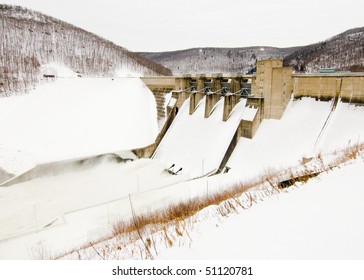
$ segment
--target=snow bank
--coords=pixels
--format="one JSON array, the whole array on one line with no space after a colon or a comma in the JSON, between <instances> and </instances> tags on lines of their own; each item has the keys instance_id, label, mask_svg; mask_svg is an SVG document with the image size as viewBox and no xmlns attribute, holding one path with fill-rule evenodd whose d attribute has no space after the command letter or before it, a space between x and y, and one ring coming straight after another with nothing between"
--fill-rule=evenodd
<instances>
[{"instance_id":1,"label":"snow bank","mask_svg":"<svg viewBox=\"0 0 364 280\"><path fill-rule=\"evenodd\" d=\"M364 198L364 191L362 187L362 171L364 166L363 161L358 160L355 164L344 166L332 172L322 174L316 179L311 180L303 186L261 201L254 205L248 210L240 210L238 215L231 215L223 223L217 218L206 219L198 226L194 226L195 230L189 233L192 241L182 247L175 246L170 249L159 250L157 258L162 259L292 259L364 259L364 244L363 240L364 232L364 206L362 202Z\"/></svg>"},{"instance_id":2,"label":"snow bank","mask_svg":"<svg viewBox=\"0 0 364 280\"><path fill-rule=\"evenodd\" d=\"M305 99L290 102L281 120L263 120L253 139L241 138L230 159L227 164L231 169L228 174L236 175L239 179L253 178L272 168L279 169L294 165L307 154L311 155L316 141L325 122L331 110L332 102L318 102L310 98L303 98Z\"/></svg>"},{"instance_id":3,"label":"snow bank","mask_svg":"<svg viewBox=\"0 0 364 280\"><path fill-rule=\"evenodd\" d=\"M165 166L162 162L148 159L142 159L126 163L120 163L110 160L107 157L91 166L83 166L68 172L64 172L58 175L40 178L4 188L0 188L0 204L2 208L0 219L0 259L7 259L11 258L22 259L29 258L28 251L41 240L49 251L61 252L66 249L71 249L89 241L90 234L103 227L110 228L110 224L115 222L124 217L131 218L129 199L128 195L131 194L135 211L159 205L165 200L160 197L166 187L188 179L183 176L174 176L164 172ZM54 221L57 226L44 227Z\"/></svg>"},{"instance_id":4,"label":"snow bank","mask_svg":"<svg viewBox=\"0 0 364 280\"><path fill-rule=\"evenodd\" d=\"M2 168L11 172L14 171L12 166L7 166L4 150L12 150L21 153L32 154L35 162L41 163L88 156L143 147L153 143L158 132L156 104L153 95L140 79L134 78L104 79L70 78L68 79L59 79L52 83L39 86L32 95L30 99L0 121L1 142L0 155Z\"/></svg>"},{"instance_id":5,"label":"snow bank","mask_svg":"<svg viewBox=\"0 0 364 280\"><path fill-rule=\"evenodd\" d=\"M26 94L28 95L23 95L7 97L0 97L0 122L6 117L18 108L18 107L24 105L22 104L26 102L33 96L30 94Z\"/></svg>"},{"instance_id":6,"label":"snow bank","mask_svg":"<svg viewBox=\"0 0 364 280\"><path fill-rule=\"evenodd\" d=\"M166 159L169 165L175 164L175 171L182 167L184 172L190 173L193 176L199 176L212 171L218 168L224 157L226 151L240 123L241 117L245 107L246 100L241 100L235 107L229 119L224 123L222 119L223 115L223 97L218 101L213 112L208 118L204 118L205 106L205 96L199 103L195 112L189 116L189 99L185 101L175 119L159 146L153 158Z\"/></svg>"}]
</instances>

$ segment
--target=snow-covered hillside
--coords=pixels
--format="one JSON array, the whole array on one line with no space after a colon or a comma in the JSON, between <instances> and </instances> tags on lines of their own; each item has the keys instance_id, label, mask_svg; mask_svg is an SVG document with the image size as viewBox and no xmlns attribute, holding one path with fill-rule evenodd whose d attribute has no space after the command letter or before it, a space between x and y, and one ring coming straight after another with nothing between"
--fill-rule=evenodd
<instances>
[{"instance_id":1,"label":"snow-covered hillside","mask_svg":"<svg viewBox=\"0 0 364 280\"><path fill-rule=\"evenodd\" d=\"M144 58L96 35L67 23L34 11L22 7L0 4L0 56L0 97L30 90L37 84L44 74L49 75L54 75L53 71L45 71L44 66L54 63L64 65L71 69L79 75L91 77L111 77L118 75L120 71L138 73L138 76L149 75L169 75L170 71L157 63Z\"/></svg>"},{"instance_id":2,"label":"snow-covered hillside","mask_svg":"<svg viewBox=\"0 0 364 280\"><path fill-rule=\"evenodd\" d=\"M160 259L165 260L202 259L206 260L275 259L291 260L296 259L364 259L364 243L362 239L364 228L362 221L364 217L362 174L364 167L363 145L356 148L341 151L321 157L317 157L310 163L297 167L301 169L323 172L319 175L304 182L298 182L289 189L280 189L273 185L276 178L258 180L256 187L243 191L240 195L226 194L226 200L220 201L212 192L209 197L204 198L213 202L196 212L192 208L204 205L204 200L192 199L181 205L159 213L165 219L163 223L156 223L153 219L157 214L151 214L153 223L139 228L139 239L137 234L122 234L107 238L91 247L86 245L84 249L75 250L70 254L65 256L66 259L98 259L102 257L106 259ZM138 216L134 216L136 222L148 220L148 216L137 212ZM286 170L283 176L290 176L297 166ZM203 188L202 181L195 188ZM192 216L184 216L185 213L192 213ZM150 244L148 250L144 244ZM190 204L192 209L186 210ZM144 243L140 239L140 235L144 239ZM120 226L126 225L125 221Z\"/></svg>"},{"instance_id":3,"label":"snow-covered hillside","mask_svg":"<svg viewBox=\"0 0 364 280\"><path fill-rule=\"evenodd\" d=\"M364 207L362 202L364 198L364 190L362 186L364 166L363 158L360 158L352 164L322 175L303 185L265 199L255 204L248 210L241 209L227 218L213 217L201 221L190 234L191 241L181 246L176 245L169 249L162 245L158 252L157 259L222 259L226 260L233 259L282 259L286 260L299 259L364 259L364 243L363 239L364 231ZM214 205L209 209L205 209L205 213L214 212Z\"/></svg>"},{"instance_id":4,"label":"snow-covered hillside","mask_svg":"<svg viewBox=\"0 0 364 280\"><path fill-rule=\"evenodd\" d=\"M254 206L243 211L242 203L250 196L245 194L221 206L210 206L187 221L174 221L170 227L150 236L149 228L145 228L145 237L153 243L153 258L164 259L322 259L363 258L364 243L361 239L364 229L361 222L364 212L363 205L364 193L361 187L363 164L363 151L360 157L349 165L340 167L321 175L300 186L270 197L272 190L258 189L249 191ZM316 153L323 153L317 158L326 160L339 156L341 152L332 154L334 149L347 146L363 136L364 130L362 120L364 114L363 107L343 103L339 103L337 109L331 114L332 103L315 101L314 99L305 98L301 100L292 100L281 120L264 120L253 140L241 139L228 164L231 168L229 173L181 183L165 190L162 197L175 204L177 195L181 201L187 201L191 198L209 196L236 185L238 181L249 184L250 180L268 183L264 178L276 170L285 170L285 176L291 176L292 170L302 168L303 157L307 157L308 162ZM99 251L105 250L105 258L137 258L141 257L130 253L132 249L142 245L125 240L121 235L97 245ZM79 252L83 258L99 258L92 249ZM113 247L115 243L122 244L123 240L130 246L126 251L116 251ZM320 160L308 163L314 170L320 166ZM138 214L142 215L147 213L138 208ZM154 205L149 211L161 209ZM146 251L143 257L150 258ZM224 207L231 207L229 213Z\"/></svg>"},{"instance_id":5,"label":"snow-covered hillside","mask_svg":"<svg viewBox=\"0 0 364 280\"><path fill-rule=\"evenodd\" d=\"M145 57L159 63L172 70L174 75L193 74L199 74L203 73L212 74L217 73L234 74L241 72L254 71L256 59L280 58L284 59L285 65L293 67L296 71L311 72L317 72L320 68L324 68L328 67L340 70L357 72L364 70L364 54L363 50L364 34L364 28L360 27L354 29L348 30L331 38L322 38L321 42L304 46L297 46L289 48L276 48L273 46L256 46L236 48L197 48L167 52L149 53L139 53Z\"/></svg>"},{"instance_id":6,"label":"snow-covered hillside","mask_svg":"<svg viewBox=\"0 0 364 280\"><path fill-rule=\"evenodd\" d=\"M16 97L0 98L0 108L8 108L0 113L0 129L1 133L0 146L0 167L10 173L18 174L35 164L89 156L144 147L153 143L158 132L156 106L154 96L139 78L66 78L57 80L53 83L42 85L25 97Z\"/></svg>"},{"instance_id":7,"label":"snow-covered hillside","mask_svg":"<svg viewBox=\"0 0 364 280\"><path fill-rule=\"evenodd\" d=\"M106 239L115 232L113 225L121 219L129 220L135 215L144 215L154 211L161 211L174 204L196 198L213 197L216 193L229 189L240 181L249 184L250 180L262 182L261 176L275 169L280 170L288 168L286 175L297 167L301 168L304 155L308 159L316 153L322 151L321 158L325 159L329 151L355 143L363 137L363 107L343 103L339 103L335 111L330 115L332 102L321 102L303 97L302 101L292 99L281 121L264 120L253 140L241 139L228 164L231 168L229 173L193 180L186 174L172 175L164 170L170 165L161 159L143 160L119 164L107 157L92 165L65 171L57 175L44 177L27 182L0 189L1 204L8 210L2 212L1 217L3 231L1 238L14 237L0 243L0 258L50 258L102 238ZM229 214L212 206L196 214L192 220L177 220L178 227L173 226L147 238L156 244L154 258L171 259L196 258L261 258L320 258L363 258L363 241L358 237L364 234L361 222L363 210L361 202L364 198L360 185L364 161L359 157L352 165L344 166L310 180L308 184L269 198L265 189L250 190L255 204L249 209L233 211ZM140 258L142 245L130 241L129 237L118 236L113 239L94 245L107 258ZM87 248L65 258L100 258L93 248ZM186 140L190 127L186 126L186 133L178 135ZM196 161L196 172L201 173L200 161ZM312 161L312 167L319 166L320 161ZM182 127L185 117L180 117L181 124L173 124ZM218 122L211 117L214 125L211 129L215 129ZM117 249L120 243L125 250ZM233 200L238 209L239 203ZM332 157L341 155L336 153Z\"/></svg>"},{"instance_id":8,"label":"snow-covered hillside","mask_svg":"<svg viewBox=\"0 0 364 280\"><path fill-rule=\"evenodd\" d=\"M287 55L295 51L298 48L285 48L263 47L255 46L257 47L227 48L197 48L170 52L150 53L139 53L143 56L161 64L171 69L174 75L193 74L199 74L203 73L208 74L220 73L229 74L244 73L248 71L251 71L255 68L256 58L264 59L273 57L282 59Z\"/></svg>"},{"instance_id":9,"label":"snow-covered hillside","mask_svg":"<svg viewBox=\"0 0 364 280\"><path fill-rule=\"evenodd\" d=\"M305 46L292 53L285 58L285 64L294 67L297 71L311 72L315 72L322 68L335 68L339 70L358 72L364 70L364 27L351 29L328 39L318 43Z\"/></svg>"}]
</instances>

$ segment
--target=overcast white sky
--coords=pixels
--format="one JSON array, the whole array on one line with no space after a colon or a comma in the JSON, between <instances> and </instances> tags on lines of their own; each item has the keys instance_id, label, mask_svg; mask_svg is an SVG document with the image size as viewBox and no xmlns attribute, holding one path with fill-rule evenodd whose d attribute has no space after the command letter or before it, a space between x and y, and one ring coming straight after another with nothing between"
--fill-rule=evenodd
<instances>
[{"instance_id":1,"label":"overcast white sky","mask_svg":"<svg viewBox=\"0 0 364 280\"><path fill-rule=\"evenodd\" d=\"M0 0L3 3L19 5L45 13L95 33L133 51L162 51L183 49L195 47L228 47L265 46L286 47L304 45L321 41L351 28L364 26L364 0L211 0Z\"/></svg>"}]
</instances>

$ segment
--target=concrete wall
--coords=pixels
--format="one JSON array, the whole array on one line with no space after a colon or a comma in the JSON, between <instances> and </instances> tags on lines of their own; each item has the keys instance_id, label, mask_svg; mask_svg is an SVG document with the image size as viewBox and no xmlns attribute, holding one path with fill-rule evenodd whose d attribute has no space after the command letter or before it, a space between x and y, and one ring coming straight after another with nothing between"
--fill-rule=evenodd
<instances>
[{"instance_id":1,"label":"concrete wall","mask_svg":"<svg viewBox=\"0 0 364 280\"><path fill-rule=\"evenodd\" d=\"M177 100L176 104L177 110L178 111L181 106L182 106L183 102L189 98L191 94L190 92L183 91L181 92L174 92L172 93L172 97L176 99Z\"/></svg>"},{"instance_id":2,"label":"concrete wall","mask_svg":"<svg viewBox=\"0 0 364 280\"><path fill-rule=\"evenodd\" d=\"M153 154L157 147L157 144L155 143L152 144L146 147L132 150L133 153L139 158L150 158Z\"/></svg>"},{"instance_id":3,"label":"concrete wall","mask_svg":"<svg viewBox=\"0 0 364 280\"><path fill-rule=\"evenodd\" d=\"M253 85L252 86L252 92L255 96L260 97L268 98L270 97L272 82L273 68L276 67L282 67L282 62L283 61L279 60L267 59L269 60L263 60L257 61L256 67L256 78Z\"/></svg>"},{"instance_id":4,"label":"concrete wall","mask_svg":"<svg viewBox=\"0 0 364 280\"><path fill-rule=\"evenodd\" d=\"M165 99L165 94L170 92L174 90L180 90L189 87L188 83L189 81L188 79L181 77L169 77L160 76L156 77L142 77L141 79L152 92L155 97L157 106L158 120L162 119L162 118L166 117L164 105Z\"/></svg>"},{"instance_id":5,"label":"concrete wall","mask_svg":"<svg viewBox=\"0 0 364 280\"><path fill-rule=\"evenodd\" d=\"M242 135L241 126L239 125L231 141L223 159L218 169L218 172L222 172L234 150L239 141L239 140Z\"/></svg>"},{"instance_id":6,"label":"concrete wall","mask_svg":"<svg viewBox=\"0 0 364 280\"><path fill-rule=\"evenodd\" d=\"M253 121L243 120L242 120L240 124L241 132L241 137L252 139L253 139L254 136L256 132L259 127L261 122L260 117L260 110L258 109L257 113Z\"/></svg>"},{"instance_id":7,"label":"concrete wall","mask_svg":"<svg viewBox=\"0 0 364 280\"><path fill-rule=\"evenodd\" d=\"M223 121L227 121L232 111L235 106L239 101L239 96L235 95L225 95L224 98L224 104L223 117Z\"/></svg>"},{"instance_id":8,"label":"concrete wall","mask_svg":"<svg viewBox=\"0 0 364 280\"><path fill-rule=\"evenodd\" d=\"M262 60L257 62L256 78L254 80L252 86L252 93L257 97L264 97L264 118L269 119L280 119L290 99L292 91L292 69L288 67L283 67L283 60L268 59L266 60Z\"/></svg>"},{"instance_id":9,"label":"concrete wall","mask_svg":"<svg viewBox=\"0 0 364 280\"><path fill-rule=\"evenodd\" d=\"M257 114L259 118L260 123L264 118L264 98L260 97L248 97L246 106L251 106L255 108L259 108L258 114Z\"/></svg>"},{"instance_id":10,"label":"concrete wall","mask_svg":"<svg viewBox=\"0 0 364 280\"><path fill-rule=\"evenodd\" d=\"M205 100L205 110L204 117L207 118L209 117L212 112L214 108L214 107L217 103L221 97L221 95L219 94L207 94Z\"/></svg>"},{"instance_id":11,"label":"concrete wall","mask_svg":"<svg viewBox=\"0 0 364 280\"><path fill-rule=\"evenodd\" d=\"M190 101L189 114L192 115L196 109L196 108L198 104L202 99L204 96L204 94L200 93L191 93L190 97Z\"/></svg>"},{"instance_id":12,"label":"concrete wall","mask_svg":"<svg viewBox=\"0 0 364 280\"><path fill-rule=\"evenodd\" d=\"M343 101L347 102L360 103L364 103L364 75L360 77L343 77L342 80L340 95Z\"/></svg>"},{"instance_id":13,"label":"concrete wall","mask_svg":"<svg viewBox=\"0 0 364 280\"><path fill-rule=\"evenodd\" d=\"M305 96L317 98L322 100L326 100L334 98L337 93L337 90L339 90L339 95L344 102L360 103L364 103L364 74L347 73L345 74L336 73L335 75L293 75L292 80L294 96L298 98ZM339 89L337 89L337 84L340 79L341 81L341 85Z\"/></svg>"},{"instance_id":14,"label":"concrete wall","mask_svg":"<svg viewBox=\"0 0 364 280\"><path fill-rule=\"evenodd\" d=\"M163 88L169 88L177 90L187 88L187 79L182 77L164 76L159 76L155 77L143 77L141 78L148 88L150 88L152 92L154 89Z\"/></svg>"},{"instance_id":15,"label":"concrete wall","mask_svg":"<svg viewBox=\"0 0 364 280\"><path fill-rule=\"evenodd\" d=\"M265 106L267 106L265 113L265 118L280 119L282 116L287 106L291 96L293 90L292 83L292 68L288 67L282 67L278 68L273 68L272 77L272 86L271 90L270 97L267 101L265 99Z\"/></svg>"},{"instance_id":16,"label":"concrete wall","mask_svg":"<svg viewBox=\"0 0 364 280\"><path fill-rule=\"evenodd\" d=\"M173 122L177 114L180 107L177 107L178 103L178 100L175 105L171 108L169 108L169 114L165 123L163 127L159 133L154 143L146 147L138 149L133 150L133 151L138 158L148 158L152 157L153 154L165 135L167 131Z\"/></svg>"}]
</instances>

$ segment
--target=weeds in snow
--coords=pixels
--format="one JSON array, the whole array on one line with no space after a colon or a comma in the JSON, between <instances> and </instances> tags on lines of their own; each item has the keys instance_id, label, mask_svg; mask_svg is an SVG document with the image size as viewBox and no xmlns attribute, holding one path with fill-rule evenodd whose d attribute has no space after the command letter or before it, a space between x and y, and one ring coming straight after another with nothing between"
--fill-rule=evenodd
<instances>
[{"instance_id":1,"label":"weeds in snow","mask_svg":"<svg viewBox=\"0 0 364 280\"><path fill-rule=\"evenodd\" d=\"M158 254L159 246L171 247L176 244L180 245L192 240L190 234L198 222L213 215L219 218L224 218L234 213L238 213L240 209L248 209L261 200L279 193L292 185L303 184L322 173L327 172L345 163L360 157L364 160L364 143L351 146L343 150L336 151L332 154L323 156L321 153L307 160L302 160L299 166L279 172L271 170L254 181L243 183L237 183L233 186L223 191L210 194L202 198L193 198L159 211L150 212L139 216L133 209L132 201L130 199L130 206L132 210L132 220L120 221L114 224L112 235L103 238L90 245L86 245L79 249L59 257L79 258L93 258L91 247L102 259L120 259L124 258L131 259L154 259ZM208 207L212 207L205 211Z\"/></svg>"}]
</instances>

